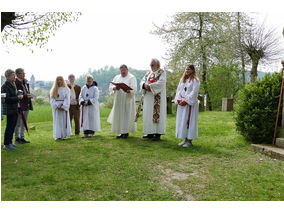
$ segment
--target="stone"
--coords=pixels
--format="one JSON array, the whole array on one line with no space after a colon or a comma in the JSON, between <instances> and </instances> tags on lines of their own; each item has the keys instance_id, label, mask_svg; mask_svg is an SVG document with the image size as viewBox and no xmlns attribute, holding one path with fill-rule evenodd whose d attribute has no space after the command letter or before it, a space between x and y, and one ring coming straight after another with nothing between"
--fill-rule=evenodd
<instances>
[{"instance_id":1,"label":"stone","mask_svg":"<svg viewBox=\"0 0 284 213\"><path fill-rule=\"evenodd\" d=\"M276 146L280 148L284 148L284 138L276 138Z\"/></svg>"},{"instance_id":2,"label":"stone","mask_svg":"<svg viewBox=\"0 0 284 213\"><path fill-rule=\"evenodd\" d=\"M233 109L233 98L222 98L222 111L232 111Z\"/></svg>"},{"instance_id":3,"label":"stone","mask_svg":"<svg viewBox=\"0 0 284 213\"><path fill-rule=\"evenodd\" d=\"M280 148L270 144L253 144L251 145L254 150L254 151L259 152L268 156L272 158L279 159L284 161L284 149L282 148Z\"/></svg>"}]
</instances>

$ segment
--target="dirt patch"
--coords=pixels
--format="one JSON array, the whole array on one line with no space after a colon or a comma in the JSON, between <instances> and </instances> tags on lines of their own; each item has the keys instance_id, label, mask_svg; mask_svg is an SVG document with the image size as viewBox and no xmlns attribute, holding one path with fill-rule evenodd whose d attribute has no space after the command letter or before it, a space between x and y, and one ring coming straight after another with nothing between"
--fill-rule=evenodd
<instances>
[{"instance_id":1,"label":"dirt patch","mask_svg":"<svg viewBox=\"0 0 284 213\"><path fill-rule=\"evenodd\" d=\"M161 183L170 187L178 194L182 196L188 201L193 201L196 199L191 195L186 193L177 185L173 184L173 182L171 182L175 179L180 180L185 180L190 176L188 175L192 175L195 173L186 173L170 170L172 169L166 169L163 167L159 165L158 168L161 172L162 171L165 175L161 177Z\"/></svg>"}]
</instances>

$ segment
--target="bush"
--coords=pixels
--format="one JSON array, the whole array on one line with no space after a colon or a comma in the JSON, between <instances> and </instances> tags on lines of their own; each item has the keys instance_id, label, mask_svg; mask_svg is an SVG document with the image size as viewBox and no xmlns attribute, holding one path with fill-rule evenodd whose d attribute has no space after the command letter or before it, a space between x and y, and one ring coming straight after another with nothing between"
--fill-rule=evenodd
<instances>
[{"instance_id":1,"label":"bush","mask_svg":"<svg viewBox=\"0 0 284 213\"><path fill-rule=\"evenodd\" d=\"M37 105L44 105L49 104L45 101L44 97L38 97L34 100L34 104Z\"/></svg>"},{"instance_id":2,"label":"bush","mask_svg":"<svg viewBox=\"0 0 284 213\"><path fill-rule=\"evenodd\" d=\"M239 92L239 98L237 103L234 107L234 118L236 122L236 126L237 130L245 137L245 139L253 143L272 143L273 136L276 116L277 114L278 103L280 95L281 83L281 74L275 73L271 75L269 74L265 75L263 79L255 81L253 84L249 84Z\"/></svg>"}]
</instances>

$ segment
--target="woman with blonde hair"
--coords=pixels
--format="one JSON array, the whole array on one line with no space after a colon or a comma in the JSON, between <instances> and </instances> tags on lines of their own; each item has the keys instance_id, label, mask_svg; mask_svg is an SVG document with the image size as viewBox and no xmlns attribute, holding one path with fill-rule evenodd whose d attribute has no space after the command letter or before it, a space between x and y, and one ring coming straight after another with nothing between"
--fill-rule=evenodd
<instances>
[{"instance_id":1,"label":"woman with blonde hair","mask_svg":"<svg viewBox=\"0 0 284 213\"><path fill-rule=\"evenodd\" d=\"M198 92L199 92L200 82L197 76L194 65L187 65L185 72L184 72L177 89L175 100L174 100L177 105L176 126L176 137L185 140L178 144L179 146L188 147L192 146L192 140L198 137L198 130L197 123L199 107Z\"/></svg>"},{"instance_id":2,"label":"woman with blonde hair","mask_svg":"<svg viewBox=\"0 0 284 213\"><path fill-rule=\"evenodd\" d=\"M60 139L65 140L67 136L71 136L72 134L71 126L70 121L69 115L70 99L70 91L67 85L62 76L57 76L56 80L53 85L52 89L50 91L50 101L53 113L53 136L55 140L59 140Z\"/></svg>"},{"instance_id":3,"label":"woman with blonde hair","mask_svg":"<svg viewBox=\"0 0 284 213\"><path fill-rule=\"evenodd\" d=\"M93 80L93 76L91 75L87 75L86 79L86 83L87 84L82 87L81 92L79 96L79 102L82 107L81 112L81 129L84 133L82 137L84 138L89 137L93 137L96 131L100 131L101 130L100 125L100 120L99 101L98 103L99 95L99 91L97 85L97 83Z\"/></svg>"}]
</instances>

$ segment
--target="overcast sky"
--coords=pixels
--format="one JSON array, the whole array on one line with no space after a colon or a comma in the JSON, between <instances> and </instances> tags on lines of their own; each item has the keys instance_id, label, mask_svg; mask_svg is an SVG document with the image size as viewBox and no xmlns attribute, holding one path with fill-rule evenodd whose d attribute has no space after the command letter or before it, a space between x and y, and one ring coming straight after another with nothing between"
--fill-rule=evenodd
<instances>
[{"instance_id":1,"label":"overcast sky","mask_svg":"<svg viewBox=\"0 0 284 213\"><path fill-rule=\"evenodd\" d=\"M149 69L150 58L156 57L161 60L162 67L165 63L164 58L166 51L166 46L159 37L150 33L154 28L153 23L160 25L166 21L176 11L183 11L177 8L173 8L169 7L165 10L131 10L132 6L124 8L122 7L116 9L114 4L111 10L107 10L106 4L101 11L97 6L95 10L88 9L88 5L83 9L83 13L78 22L70 23L65 25L57 31L55 37L51 38L45 49L33 48L35 53L31 53L28 48L17 45L10 45L9 49L5 48L1 48L0 55L1 59L0 68L2 75L7 68L15 69L19 67L25 68L27 80L33 74L37 80L54 80L59 74L66 78L69 73L73 73L77 76L87 72L89 68L98 69L107 65L111 65L117 67L122 64L126 64L130 67L138 69ZM277 28L280 35L284 25L284 14L279 11L263 11L258 15L260 22L265 18L268 24ZM278 71L280 68L280 63L276 63L264 69L268 71ZM152 4L140 6L143 8L151 8ZM53 49L53 52L47 52L46 48Z\"/></svg>"}]
</instances>

